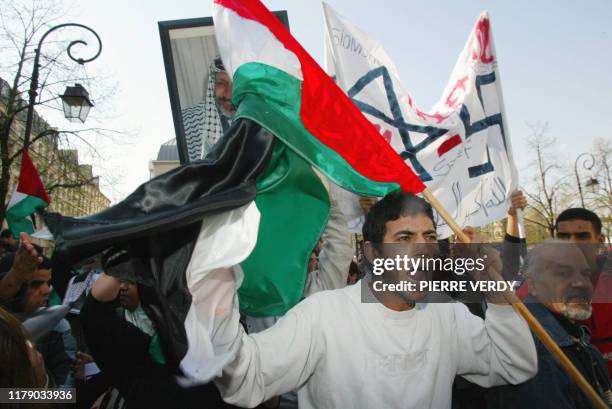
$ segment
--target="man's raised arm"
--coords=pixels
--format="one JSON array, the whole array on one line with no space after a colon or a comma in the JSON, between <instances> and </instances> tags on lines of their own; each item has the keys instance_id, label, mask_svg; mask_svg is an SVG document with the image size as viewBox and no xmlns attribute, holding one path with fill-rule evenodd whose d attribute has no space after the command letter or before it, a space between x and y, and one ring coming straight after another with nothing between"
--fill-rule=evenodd
<instances>
[{"instance_id":1,"label":"man's raised arm","mask_svg":"<svg viewBox=\"0 0 612 409\"><path fill-rule=\"evenodd\" d=\"M322 341L317 326L319 310L316 296L314 301L310 298L303 301L292 309L272 327L260 333L247 335L241 325L238 330L239 344L235 359L223 369L223 375L215 381L221 394L228 403L244 407L254 407L269 399L300 387L309 378L322 354ZM236 315L234 319L235 325L239 325Z\"/></svg>"}]
</instances>

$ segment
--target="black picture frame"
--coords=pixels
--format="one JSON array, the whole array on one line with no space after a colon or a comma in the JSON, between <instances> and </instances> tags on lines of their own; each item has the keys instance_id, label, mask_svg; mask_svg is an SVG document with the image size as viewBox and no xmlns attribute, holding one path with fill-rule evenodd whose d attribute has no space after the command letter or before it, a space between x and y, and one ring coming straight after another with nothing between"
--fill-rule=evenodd
<instances>
[{"instance_id":1,"label":"black picture frame","mask_svg":"<svg viewBox=\"0 0 612 409\"><path fill-rule=\"evenodd\" d=\"M163 21L158 21L162 52L170 102L175 131L176 140L179 158L181 164L186 164L190 162L189 158L182 112L189 106L181 106L181 99L185 100L185 92L181 95L178 88L185 89L185 80L180 81L177 74L177 63L173 54L173 47L172 40L177 38L184 34L189 38L210 37L214 37L214 26L212 17L202 17L198 18ZM200 67L202 73L201 78L207 77L208 65L212 60L208 61L204 58L199 58L202 63L196 64L192 64L196 70ZM288 13L284 10L273 12L285 26L289 29ZM218 48L215 41L214 46ZM183 105L190 105L184 102ZM197 35L201 32L202 36ZM194 77L199 74L193 74Z\"/></svg>"}]
</instances>

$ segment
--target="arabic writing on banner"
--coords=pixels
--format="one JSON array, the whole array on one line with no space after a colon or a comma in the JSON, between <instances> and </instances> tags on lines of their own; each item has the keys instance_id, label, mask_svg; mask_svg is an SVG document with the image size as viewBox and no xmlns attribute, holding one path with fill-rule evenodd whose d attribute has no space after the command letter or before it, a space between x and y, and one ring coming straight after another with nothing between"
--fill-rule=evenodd
<instances>
[{"instance_id":1,"label":"arabic writing on banner","mask_svg":"<svg viewBox=\"0 0 612 409\"><path fill-rule=\"evenodd\" d=\"M328 72L372 123L379 129L381 135L411 167L461 226L480 226L506 217L511 193L516 189L517 172L513 162L510 143L504 124L504 114L489 18L486 13L481 14L455 66L442 97L429 113L419 109L401 82L396 68L379 44L324 4L327 31L326 38L326 63ZM438 226L439 237L444 238L452 233L441 219Z\"/></svg>"}]
</instances>

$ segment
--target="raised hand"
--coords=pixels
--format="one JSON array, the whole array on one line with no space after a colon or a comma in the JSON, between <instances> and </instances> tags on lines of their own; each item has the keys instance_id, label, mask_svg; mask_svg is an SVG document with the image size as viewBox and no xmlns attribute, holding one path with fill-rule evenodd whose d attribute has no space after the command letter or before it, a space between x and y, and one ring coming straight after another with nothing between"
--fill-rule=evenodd
<instances>
[{"instance_id":1,"label":"raised hand","mask_svg":"<svg viewBox=\"0 0 612 409\"><path fill-rule=\"evenodd\" d=\"M74 362L71 366L72 371L75 379L80 380L85 380L85 364L93 362L93 358L91 355L81 352L77 352L76 357Z\"/></svg>"},{"instance_id":2,"label":"raised hand","mask_svg":"<svg viewBox=\"0 0 612 409\"><path fill-rule=\"evenodd\" d=\"M377 198L373 197L367 197L363 196L359 198L359 203L365 216L366 215L367 215L372 206L377 202Z\"/></svg>"},{"instance_id":3,"label":"raised hand","mask_svg":"<svg viewBox=\"0 0 612 409\"><path fill-rule=\"evenodd\" d=\"M42 257L39 256L36 250L31 243L30 238L26 233L21 233L20 237L21 241L16 253L10 270L4 277L0 278L0 299L9 300L15 297L21 287L31 281L40 264L42 263Z\"/></svg>"},{"instance_id":4,"label":"raised hand","mask_svg":"<svg viewBox=\"0 0 612 409\"><path fill-rule=\"evenodd\" d=\"M524 210L527 206L527 202L522 192L523 191L518 190L511 194L511 202L512 204L508 211L508 215L514 217L516 214L516 209L519 209Z\"/></svg>"},{"instance_id":5,"label":"raised hand","mask_svg":"<svg viewBox=\"0 0 612 409\"><path fill-rule=\"evenodd\" d=\"M97 300L101 302L108 302L112 301L117 298L120 288L120 281L116 278L102 273L96 281L91 291L92 296Z\"/></svg>"},{"instance_id":6,"label":"raised hand","mask_svg":"<svg viewBox=\"0 0 612 409\"><path fill-rule=\"evenodd\" d=\"M42 257L40 257L37 251L32 244L29 235L25 233L20 233L20 243L16 253L14 261L12 266L10 272L18 280L23 283L30 281L32 277L42 262Z\"/></svg>"}]
</instances>

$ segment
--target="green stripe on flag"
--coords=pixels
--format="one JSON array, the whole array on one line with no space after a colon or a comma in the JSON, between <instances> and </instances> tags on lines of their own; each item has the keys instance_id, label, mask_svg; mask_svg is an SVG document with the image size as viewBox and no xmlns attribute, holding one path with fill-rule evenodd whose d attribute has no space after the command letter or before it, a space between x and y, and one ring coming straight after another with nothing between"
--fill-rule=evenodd
<instances>
[{"instance_id":1,"label":"green stripe on flag","mask_svg":"<svg viewBox=\"0 0 612 409\"><path fill-rule=\"evenodd\" d=\"M301 93L302 81L278 69L264 64L251 62L240 66L234 74L233 93L233 101L237 109L236 118L248 118L267 128L295 152L321 171L335 183L351 191L368 196L383 196L399 188L399 184L377 182L365 177L353 169L339 154L322 143L304 127L300 117Z\"/></svg>"},{"instance_id":2,"label":"green stripe on flag","mask_svg":"<svg viewBox=\"0 0 612 409\"><path fill-rule=\"evenodd\" d=\"M7 223L12 234L16 238L18 238L20 233L23 232L30 234L34 232L32 223L29 217L38 209L45 209L48 205L46 201L34 196L26 196L20 201L16 203L8 209L6 215Z\"/></svg>"},{"instance_id":3,"label":"green stripe on flag","mask_svg":"<svg viewBox=\"0 0 612 409\"><path fill-rule=\"evenodd\" d=\"M308 260L323 231L329 217L330 207L329 197L326 189L309 164L278 140L275 146L271 159L257 181L257 194L255 202L261 214L260 224L256 246L250 255L241 265L244 271L244 280L238 292L241 311L251 316L271 316L282 315L302 299L307 271Z\"/></svg>"}]
</instances>

